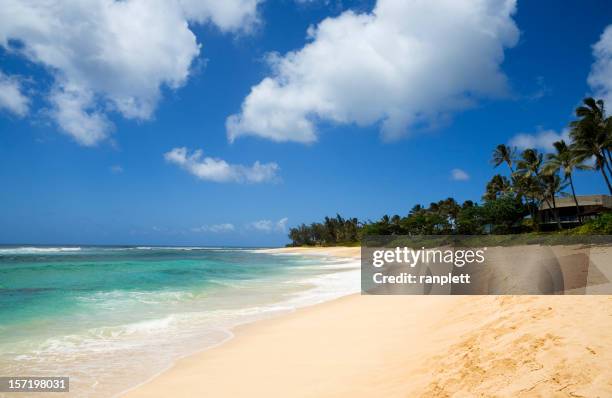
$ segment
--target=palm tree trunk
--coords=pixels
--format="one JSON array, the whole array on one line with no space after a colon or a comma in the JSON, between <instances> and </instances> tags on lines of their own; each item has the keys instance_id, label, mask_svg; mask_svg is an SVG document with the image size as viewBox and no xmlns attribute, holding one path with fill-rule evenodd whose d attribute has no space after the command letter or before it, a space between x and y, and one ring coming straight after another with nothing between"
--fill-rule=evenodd
<instances>
[{"instance_id":1,"label":"palm tree trunk","mask_svg":"<svg viewBox=\"0 0 612 398\"><path fill-rule=\"evenodd\" d=\"M604 178L610 193L612 196L612 185L611 185L606 172L605 171L604 167L600 168L602 174Z\"/></svg>"},{"instance_id":2,"label":"palm tree trunk","mask_svg":"<svg viewBox=\"0 0 612 398\"><path fill-rule=\"evenodd\" d=\"M539 216L540 218L539 211L539 205L535 204L535 199L531 204L533 214L534 228L537 231L541 230L540 229L540 221Z\"/></svg>"},{"instance_id":3,"label":"palm tree trunk","mask_svg":"<svg viewBox=\"0 0 612 398\"><path fill-rule=\"evenodd\" d=\"M600 155L603 161L603 163L607 169L608 173L610 173L611 176L612 174L612 168L611 168L607 158L606 155L605 150L602 150L603 153ZM608 182L608 186L610 187L610 185ZM606 179L607 181L607 178ZM612 194L612 191L611 192Z\"/></svg>"},{"instance_id":4,"label":"palm tree trunk","mask_svg":"<svg viewBox=\"0 0 612 398\"><path fill-rule=\"evenodd\" d=\"M553 192L552 199L553 209L553 213L555 217L557 224L558 230L561 230L561 225L558 210L556 206L555 194Z\"/></svg>"},{"instance_id":5,"label":"palm tree trunk","mask_svg":"<svg viewBox=\"0 0 612 398\"><path fill-rule=\"evenodd\" d=\"M576 206L577 213L577 218L579 223L582 223L581 213L575 190L571 173L568 176L571 188L574 201Z\"/></svg>"},{"instance_id":6,"label":"palm tree trunk","mask_svg":"<svg viewBox=\"0 0 612 398\"><path fill-rule=\"evenodd\" d=\"M549 201L548 197L544 196L543 201L544 199L544 201L548 207L549 210L552 210L553 208L553 206L551 202ZM554 214L554 210L553 209L553 214Z\"/></svg>"}]
</instances>

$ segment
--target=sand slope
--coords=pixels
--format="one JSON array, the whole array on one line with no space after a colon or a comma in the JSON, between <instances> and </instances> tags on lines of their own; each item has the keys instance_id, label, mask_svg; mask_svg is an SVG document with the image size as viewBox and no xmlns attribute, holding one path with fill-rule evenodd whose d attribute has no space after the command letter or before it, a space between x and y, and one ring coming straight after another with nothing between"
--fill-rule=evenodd
<instances>
[{"instance_id":1,"label":"sand slope","mask_svg":"<svg viewBox=\"0 0 612 398\"><path fill-rule=\"evenodd\" d=\"M612 321L612 297L577 296L554 297L473 297L474 307L470 312L466 307L454 314L457 319L472 319L474 323L446 353L439 353L424 361L421 367L420 384L412 390L426 396L444 397L449 396L552 397L612 397L612 345L610 341Z\"/></svg>"},{"instance_id":2,"label":"sand slope","mask_svg":"<svg viewBox=\"0 0 612 398\"><path fill-rule=\"evenodd\" d=\"M612 397L612 296L586 296L544 297L527 296L483 297L360 296L356 295L301 310L286 316L256 323L238 330L236 338L217 348L182 360L174 367L150 382L128 393L128 397L409 397Z\"/></svg>"}]
</instances>

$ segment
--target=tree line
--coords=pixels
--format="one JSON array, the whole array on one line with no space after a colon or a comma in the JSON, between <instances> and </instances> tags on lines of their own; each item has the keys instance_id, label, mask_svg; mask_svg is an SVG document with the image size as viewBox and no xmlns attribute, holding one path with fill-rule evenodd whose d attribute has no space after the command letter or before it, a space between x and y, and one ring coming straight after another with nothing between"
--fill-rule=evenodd
<instances>
[{"instance_id":1,"label":"tree line","mask_svg":"<svg viewBox=\"0 0 612 398\"><path fill-rule=\"evenodd\" d=\"M489 233L501 234L540 231L542 222L540 211L543 204L552 209L557 229L562 229L556 199L561 196L572 196L580 224L584 221L581 216L574 182L575 172L580 169L599 173L608 191L612 196L612 117L606 114L604 101L586 97L576 111L576 119L569 124L569 142L562 140L553 143L554 152L545 154L532 147L519 152L517 148L502 144L498 145L493 152L491 163L495 168L506 164L509 175L495 174L487 184L480 204L469 200L460 204L452 198L432 203L427 207L415 205L406 216L386 215L376 221L360 221L356 218L326 217L322 223L303 224L290 229L289 236L293 245L333 245L358 243L363 235L421 235L454 234L471 235ZM606 216L603 220L610 220L612 217Z\"/></svg>"}]
</instances>

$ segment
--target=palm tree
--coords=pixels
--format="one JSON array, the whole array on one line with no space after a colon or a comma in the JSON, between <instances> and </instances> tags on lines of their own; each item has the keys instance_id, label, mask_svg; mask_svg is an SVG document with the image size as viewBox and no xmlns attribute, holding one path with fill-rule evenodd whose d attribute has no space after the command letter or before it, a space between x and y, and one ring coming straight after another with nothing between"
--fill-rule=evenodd
<instances>
[{"instance_id":1,"label":"palm tree","mask_svg":"<svg viewBox=\"0 0 612 398\"><path fill-rule=\"evenodd\" d=\"M413 206L409 213L409 215L412 215L417 214L423 211L424 209L422 205L418 204L417 204Z\"/></svg>"},{"instance_id":2,"label":"palm tree","mask_svg":"<svg viewBox=\"0 0 612 398\"><path fill-rule=\"evenodd\" d=\"M486 187L486 191L483 197L487 201L496 199L501 196L510 192L511 190L511 185L508 179L504 176L497 174L488 182Z\"/></svg>"},{"instance_id":3,"label":"palm tree","mask_svg":"<svg viewBox=\"0 0 612 398\"><path fill-rule=\"evenodd\" d=\"M541 172L541 167L543 163L543 154L539 153L536 149L529 148L524 150L521 154L521 158L517 161L517 169L516 174L520 175L529 176L539 176Z\"/></svg>"},{"instance_id":4,"label":"palm tree","mask_svg":"<svg viewBox=\"0 0 612 398\"><path fill-rule=\"evenodd\" d=\"M531 215L536 231L539 227L539 210L540 204L544 198L542 185L540 180L541 170L543 162L543 154L539 153L536 149L528 148L522 152L517 162L517 169L513 175L513 184L518 194L526 198L526 203Z\"/></svg>"},{"instance_id":5,"label":"palm tree","mask_svg":"<svg viewBox=\"0 0 612 398\"><path fill-rule=\"evenodd\" d=\"M576 114L579 119L574 121L570 125L571 127L570 136L574 142L574 151L579 159L585 160L592 157L595 157L595 169L600 171L605 181L611 195L612 193L612 186L608 174L612 174L612 169L610 165L612 162L612 157L610 153L610 149L612 130L612 121L610 117L606 117L604 104L603 100L595 100L589 97L583 100L585 106L581 106L576 109Z\"/></svg>"},{"instance_id":6,"label":"palm tree","mask_svg":"<svg viewBox=\"0 0 612 398\"><path fill-rule=\"evenodd\" d=\"M400 221L401 223L401 217L398 215L393 215L390 220L391 226L391 234L394 235L398 235L402 233L401 228Z\"/></svg>"},{"instance_id":7,"label":"palm tree","mask_svg":"<svg viewBox=\"0 0 612 398\"><path fill-rule=\"evenodd\" d=\"M516 148L512 147L503 144L499 144L493 152L492 157L492 162L495 168L504 163L506 163L510 169L511 173L515 173L514 172L513 166L516 155Z\"/></svg>"},{"instance_id":8,"label":"palm tree","mask_svg":"<svg viewBox=\"0 0 612 398\"><path fill-rule=\"evenodd\" d=\"M563 172L564 180L569 182L577 211L578 220L581 222L581 213L574 186L572 175L575 169L582 170L586 170L591 169L591 167L584 165L582 159L566 144L563 139L552 144L557 152L546 155L547 161L543 171L547 174L555 174L558 172Z\"/></svg>"},{"instance_id":9,"label":"palm tree","mask_svg":"<svg viewBox=\"0 0 612 398\"><path fill-rule=\"evenodd\" d=\"M568 183L564 183L561 178L558 174L544 174L540 176L540 180L542 184L543 191L543 199L545 200L549 207L553 209L553 213L555 217L557 224L558 229L561 229L561 225L558 210L556 204L556 198L557 194L564 194L563 190L567 187Z\"/></svg>"},{"instance_id":10,"label":"palm tree","mask_svg":"<svg viewBox=\"0 0 612 398\"><path fill-rule=\"evenodd\" d=\"M612 153L611 155L612 147L612 116L608 116L606 120L605 125L605 129L607 138L605 142L605 145L606 151L610 165L612 165Z\"/></svg>"}]
</instances>

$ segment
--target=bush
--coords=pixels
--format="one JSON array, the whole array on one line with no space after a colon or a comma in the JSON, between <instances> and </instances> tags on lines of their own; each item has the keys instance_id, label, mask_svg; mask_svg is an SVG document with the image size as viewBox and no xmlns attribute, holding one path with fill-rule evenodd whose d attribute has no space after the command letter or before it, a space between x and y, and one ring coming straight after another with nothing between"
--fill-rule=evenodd
<instances>
[{"instance_id":1,"label":"bush","mask_svg":"<svg viewBox=\"0 0 612 398\"><path fill-rule=\"evenodd\" d=\"M604 213L597 217L597 218L586 221L585 224L573 230L576 234L612 234L612 212L607 212L609 213Z\"/></svg>"}]
</instances>

